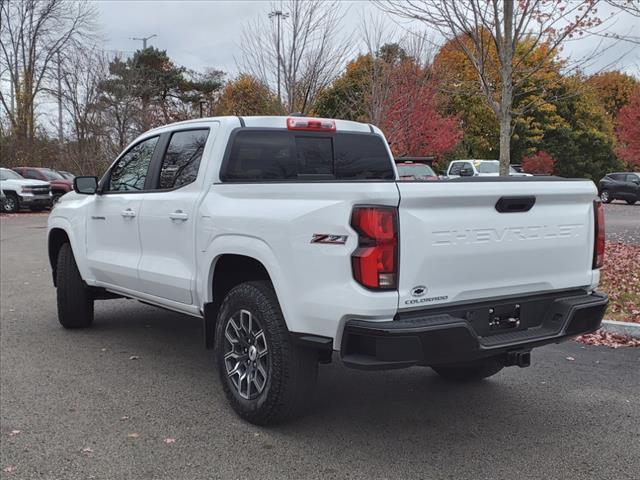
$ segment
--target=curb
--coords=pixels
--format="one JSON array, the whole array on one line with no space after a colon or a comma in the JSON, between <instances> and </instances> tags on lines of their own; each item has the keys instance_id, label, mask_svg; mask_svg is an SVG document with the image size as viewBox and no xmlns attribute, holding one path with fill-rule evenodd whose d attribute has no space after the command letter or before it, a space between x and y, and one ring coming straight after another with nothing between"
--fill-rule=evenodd
<instances>
[{"instance_id":1,"label":"curb","mask_svg":"<svg viewBox=\"0 0 640 480\"><path fill-rule=\"evenodd\" d=\"M628 322L624 322L609 320L603 320L601 327L601 330L614 334L622 335L626 336L640 339L640 324L636 323Z\"/></svg>"}]
</instances>

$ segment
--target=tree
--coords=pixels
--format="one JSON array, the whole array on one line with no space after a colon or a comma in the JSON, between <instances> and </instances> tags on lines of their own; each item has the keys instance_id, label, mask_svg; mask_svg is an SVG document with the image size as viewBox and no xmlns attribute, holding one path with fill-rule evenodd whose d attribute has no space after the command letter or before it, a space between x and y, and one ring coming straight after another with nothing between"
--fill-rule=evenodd
<instances>
[{"instance_id":1,"label":"tree","mask_svg":"<svg viewBox=\"0 0 640 480\"><path fill-rule=\"evenodd\" d=\"M27 157L19 160L28 162L30 158L29 149L35 137L35 111L36 99L45 88L62 55L77 48L79 43L90 35L91 19L94 14L94 9L87 1L49 0L28 0L18 1L0 0L0 75L8 74L11 85L11 96L9 100L0 90L0 103L11 124L11 130L19 149L15 155Z\"/></svg>"},{"instance_id":2,"label":"tree","mask_svg":"<svg viewBox=\"0 0 640 480\"><path fill-rule=\"evenodd\" d=\"M128 62L116 56L108 65L108 75L100 81L98 86L100 107L105 123L105 140L108 144L111 156L115 156L125 148L135 136L142 132L140 118L142 110L140 100L132 86L141 80L137 77L137 72L129 67Z\"/></svg>"},{"instance_id":3,"label":"tree","mask_svg":"<svg viewBox=\"0 0 640 480\"><path fill-rule=\"evenodd\" d=\"M522 167L525 172L534 174L551 175L554 171L555 160L546 152L541 151L537 153L523 158Z\"/></svg>"},{"instance_id":4,"label":"tree","mask_svg":"<svg viewBox=\"0 0 640 480\"><path fill-rule=\"evenodd\" d=\"M241 34L240 47L242 54L240 63L243 70L275 90L279 90L278 79L281 75L284 95L283 104L288 112L296 111L305 113L311 110L319 93L331 83L349 55L349 39L339 39L342 8L338 1L331 2L320 0L282 0L271 5L272 10L283 12L289 16L282 20L280 36L276 20L270 23L265 12L264 17L245 26Z\"/></svg>"},{"instance_id":5,"label":"tree","mask_svg":"<svg viewBox=\"0 0 640 480\"><path fill-rule=\"evenodd\" d=\"M107 63L105 57L97 50L82 49L69 53L65 58L60 93L56 89L50 93L60 97L61 102L69 120L69 136L58 166L81 174L97 174L105 164L105 118L101 108L99 87L107 72Z\"/></svg>"},{"instance_id":6,"label":"tree","mask_svg":"<svg viewBox=\"0 0 640 480\"><path fill-rule=\"evenodd\" d=\"M500 123L500 175L508 175L510 162L514 89L540 68L546 58L541 58L534 64L526 61L538 45L545 45L549 56L555 54L566 39L578 35L582 35L601 23L596 15L598 0L590 0L586 2L573 2L569 0L468 0L464 2L444 2L440 0L377 0L378 5L386 11L400 17L420 21L432 27L447 40L455 42L474 68L482 93ZM519 58L515 57L516 46L526 39L530 41L532 49L520 53ZM497 77L498 81L491 81Z\"/></svg>"},{"instance_id":7,"label":"tree","mask_svg":"<svg viewBox=\"0 0 640 480\"><path fill-rule=\"evenodd\" d=\"M615 139L612 121L608 117L594 90L578 75L563 77L554 94L561 100L554 103L554 117L558 120L553 122L553 127L545 130L542 141L538 144L538 148L547 152L556 160L555 169L556 174L567 177L576 177L589 178L597 181L608 172L618 170L621 166L614 152Z\"/></svg>"},{"instance_id":8,"label":"tree","mask_svg":"<svg viewBox=\"0 0 640 480\"><path fill-rule=\"evenodd\" d=\"M118 57L114 58L109 65L109 76L100 83L102 102L112 121L111 125L115 130L114 138L119 139L114 147L119 151L130 141L132 135L143 132L153 127L198 116L201 101L209 103L210 107L214 104L223 85L223 73L218 70L210 69L203 74L186 70L173 62L164 51L151 47L135 52L133 56L124 60Z\"/></svg>"},{"instance_id":9,"label":"tree","mask_svg":"<svg viewBox=\"0 0 640 480\"><path fill-rule=\"evenodd\" d=\"M234 80L228 82L224 88L216 109L218 115L280 115L284 113L275 96L268 87L257 79L247 74L241 74Z\"/></svg>"},{"instance_id":10,"label":"tree","mask_svg":"<svg viewBox=\"0 0 640 480\"><path fill-rule=\"evenodd\" d=\"M360 121L376 123L371 119L370 112L367 107L371 76L372 64L375 60L369 55L360 55L359 57L348 63L344 72L327 88L319 94L313 109L315 115L330 118L337 118L355 121Z\"/></svg>"},{"instance_id":11,"label":"tree","mask_svg":"<svg viewBox=\"0 0 640 480\"><path fill-rule=\"evenodd\" d=\"M602 103L608 116L615 122L621 108L628 104L634 92L640 84L635 78L619 71L605 71L592 75L587 79L587 83L593 87Z\"/></svg>"},{"instance_id":12,"label":"tree","mask_svg":"<svg viewBox=\"0 0 640 480\"><path fill-rule=\"evenodd\" d=\"M618 124L617 131L618 145L616 151L617 155L628 164L630 168L636 169L640 169L640 89L636 89L635 93L631 98L628 104L620 109L618 116Z\"/></svg>"},{"instance_id":13,"label":"tree","mask_svg":"<svg viewBox=\"0 0 640 480\"><path fill-rule=\"evenodd\" d=\"M462 137L462 132L459 126L459 119L455 116L442 116L438 109L437 85L426 70L421 68L410 60L405 60L401 67L397 68L391 80L391 93L386 102L381 126L395 156L431 156L440 157L451 150Z\"/></svg>"}]
</instances>

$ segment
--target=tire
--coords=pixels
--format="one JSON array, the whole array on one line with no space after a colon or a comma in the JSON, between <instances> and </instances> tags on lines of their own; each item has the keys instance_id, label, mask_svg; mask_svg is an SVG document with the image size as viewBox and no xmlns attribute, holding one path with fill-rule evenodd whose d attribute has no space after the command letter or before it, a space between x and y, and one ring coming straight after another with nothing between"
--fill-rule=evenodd
<instances>
[{"instance_id":1,"label":"tire","mask_svg":"<svg viewBox=\"0 0 640 480\"><path fill-rule=\"evenodd\" d=\"M611 203L611 202L613 199L608 191L609 190L603 190L600 194L601 201L604 203Z\"/></svg>"},{"instance_id":2,"label":"tire","mask_svg":"<svg viewBox=\"0 0 640 480\"><path fill-rule=\"evenodd\" d=\"M638 201L636 200L626 200L626 203L629 205L633 205Z\"/></svg>"},{"instance_id":3,"label":"tire","mask_svg":"<svg viewBox=\"0 0 640 480\"><path fill-rule=\"evenodd\" d=\"M16 213L19 209L19 200L16 194L12 192L8 192L5 197L2 203L2 211L5 213Z\"/></svg>"},{"instance_id":4,"label":"tire","mask_svg":"<svg viewBox=\"0 0 640 480\"><path fill-rule=\"evenodd\" d=\"M311 398L317 378L318 358L316 351L293 344L272 285L266 281L253 281L238 285L229 292L222 303L217 319L215 341L215 353L220 379L229 402L237 414L248 422L258 425L276 424L300 415Z\"/></svg>"},{"instance_id":5,"label":"tire","mask_svg":"<svg viewBox=\"0 0 640 480\"><path fill-rule=\"evenodd\" d=\"M94 316L94 302L93 298L81 277L77 267L71 247L69 243L64 243L60 249L57 260L56 280L57 290L57 296L58 318L61 325L65 328L71 329L88 327L92 324Z\"/></svg>"},{"instance_id":6,"label":"tire","mask_svg":"<svg viewBox=\"0 0 640 480\"><path fill-rule=\"evenodd\" d=\"M431 368L441 377L449 381L460 382L469 382L478 381L496 374L504 368L504 364L500 359L489 358L465 364L434 366Z\"/></svg>"}]
</instances>

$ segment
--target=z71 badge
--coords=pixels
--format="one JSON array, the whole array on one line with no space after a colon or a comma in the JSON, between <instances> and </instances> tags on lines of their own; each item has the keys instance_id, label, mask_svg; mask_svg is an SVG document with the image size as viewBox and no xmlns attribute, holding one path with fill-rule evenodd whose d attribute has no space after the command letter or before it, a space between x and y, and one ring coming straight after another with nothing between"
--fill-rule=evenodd
<instances>
[{"instance_id":1,"label":"z71 badge","mask_svg":"<svg viewBox=\"0 0 640 480\"><path fill-rule=\"evenodd\" d=\"M329 244L340 245L344 245L348 239L348 235L319 234L313 234L312 238L310 243Z\"/></svg>"}]
</instances>

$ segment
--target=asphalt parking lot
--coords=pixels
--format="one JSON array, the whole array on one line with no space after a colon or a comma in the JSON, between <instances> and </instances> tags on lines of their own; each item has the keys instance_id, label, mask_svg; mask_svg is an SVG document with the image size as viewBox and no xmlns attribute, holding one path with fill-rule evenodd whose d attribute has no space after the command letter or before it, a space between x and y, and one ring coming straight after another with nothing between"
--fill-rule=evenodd
<instances>
[{"instance_id":1,"label":"asphalt parking lot","mask_svg":"<svg viewBox=\"0 0 640 480\"><path fill-rule=\"evenodd\" d=\"M623 202L616 201L605 205L605 220L607 241L612 241L640 245L640 201L634 205L628 205Z\"/></svg>"},{"instance_id":2,"label":"asphalt parking lot","mask_svg":"<svg viewBox=\"0 0 640 480\"><path fill-rule=\"evenodd\" d=\"M444 479L639 479L640 466L640 349L586 346L571 342L535 350L530 369L507 368L490 380L462 387L443 382L427 368L367 373L346 369L338 361L321 367L317 391L307 416L293 423L265 430L240 421L227 405L212 364L212 353L203 349L200 323L195 319L126 300L98 301L94 328L82 331L65 331L57 324L55 298L46 253L46 215L23 215L0 218L0 439L0 477L10 479L328 479L415 478ZM609 233L640 243L640 206L607 205Z\"/></svg>"}]
</instances>

